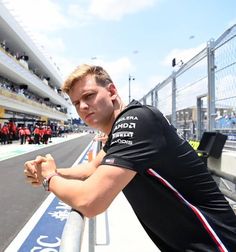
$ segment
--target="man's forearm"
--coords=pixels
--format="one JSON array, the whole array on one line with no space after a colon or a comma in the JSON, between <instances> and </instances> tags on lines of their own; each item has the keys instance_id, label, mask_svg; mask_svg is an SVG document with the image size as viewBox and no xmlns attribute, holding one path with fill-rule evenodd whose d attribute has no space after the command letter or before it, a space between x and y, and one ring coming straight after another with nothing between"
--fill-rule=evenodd
<instances>
[{"instance_id":1,"label":"man's forearm","mask_svg":"<svg viewBox=\"0 0 236 252\"><path fill-rule=\"evenodd\" d=\"M57 171L62 177L69 179L75 179L84 180L87 178L95 171L96 167L95 167L90 163L83 163L85 164L80 164L80 165L69 168L58 168Z\"/></svg>"},{"instance_id":2,"label":"man's forearm","mask_svg":"<svg viewBox=\"0 0 236 252\"><path fill-rule=\"evenodd\" d=\"M96 169L100 164L102 160L105 155L105 153L102 149L95 158L91 161L87 163L84 163L80 164L77 166L69 168L58 168L57 171L62 177L70 179L75 179L84 180L90 176Z\"/></svg>"}]
</instances>

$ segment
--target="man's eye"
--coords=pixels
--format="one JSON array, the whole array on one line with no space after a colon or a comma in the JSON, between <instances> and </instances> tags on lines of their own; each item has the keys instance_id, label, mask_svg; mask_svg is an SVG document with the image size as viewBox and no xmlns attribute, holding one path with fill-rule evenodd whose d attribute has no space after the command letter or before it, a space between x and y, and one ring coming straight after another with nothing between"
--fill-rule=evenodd
<instances>
[{"instance_id":1,"label":"man's eye","mask_svg":"<svg viewBox=\"0 0 236 252\"><path fill-rule=\"evenodd\" d=\"M91 94L87 94L86 97L87 99L92 98L92 97L94 94L92 92Z\"/></svg>"},{"instance_id":2,"label":"man's eye","mask_svg":"<svg viewBox=\"0 0 236 252\"><path fill-rule=\"evenodd\" d=\"M77 102L75 103L74 104L75 107L79 106L80 102Z\"/></svg>"}]
</instances>

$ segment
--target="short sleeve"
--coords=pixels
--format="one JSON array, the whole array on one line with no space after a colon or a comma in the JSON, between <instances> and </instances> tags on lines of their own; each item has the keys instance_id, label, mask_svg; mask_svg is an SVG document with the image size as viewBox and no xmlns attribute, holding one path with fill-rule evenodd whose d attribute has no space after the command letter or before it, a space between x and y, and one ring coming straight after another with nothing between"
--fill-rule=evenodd
<instances>
[{"instance_id":1,"label":"short sleeve","mask_svg":"<svg viewBox=\"0 0 236 252\"><path fill-rule=\"evenodd\" d=\"M161 120L149 109L145 107L135 107L137 108L132 108L123 113L115 122L106 144L104 147L106 154L102 162L105 165L113 165L122 167L133 170L139 173L143 173L147 169L157 164L162 151L166 147L166 142L163 131L163 127L161 124Z\"/></svg>"}]
</instances>

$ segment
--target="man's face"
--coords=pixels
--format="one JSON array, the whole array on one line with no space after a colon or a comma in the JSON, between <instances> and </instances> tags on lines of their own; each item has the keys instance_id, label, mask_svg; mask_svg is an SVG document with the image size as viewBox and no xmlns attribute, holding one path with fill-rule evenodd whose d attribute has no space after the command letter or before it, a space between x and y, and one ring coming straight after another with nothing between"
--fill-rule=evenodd
<instances>
[{"instance_id":1,"label":"man's face","mask_svg":"<svg viewBox=\"0 0 236 252\"><path fill-rule=\"evenodd\" d=\"M80 81L76 82L72 88L69 93L70 98L77 111L78 114L83 121L88 125L95 128L100 129L106 128L112 123L111 121L113 117L114 109L113 102L116 96L114 93L114 89L109 86L114 84L110 84L106 87L98 86L93 75L88 75Z\"/></svg>"}]
</instances>

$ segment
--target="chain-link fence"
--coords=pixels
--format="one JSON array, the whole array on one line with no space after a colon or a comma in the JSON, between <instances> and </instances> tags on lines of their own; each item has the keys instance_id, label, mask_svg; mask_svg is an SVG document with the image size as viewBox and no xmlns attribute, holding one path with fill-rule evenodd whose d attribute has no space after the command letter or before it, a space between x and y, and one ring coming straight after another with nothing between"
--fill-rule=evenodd
<instances>
[{"instance_id":1,"label":"chain-link fence","mask_svg":"<svg viewBox=\"0 0 236 252\"><path fill-rule=\"evenodd\" d=\"M147 93L140 101L144 104L152 105L158 107L186 138L196 139L200 139L204 131L218 131L227 134L229 140L236 140L236 24L223 33L216 41L212 39L208 41L206 47L186 63L181 66L178 71L174 71L170 76Z\"/></svg>"}]
</instances>

